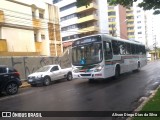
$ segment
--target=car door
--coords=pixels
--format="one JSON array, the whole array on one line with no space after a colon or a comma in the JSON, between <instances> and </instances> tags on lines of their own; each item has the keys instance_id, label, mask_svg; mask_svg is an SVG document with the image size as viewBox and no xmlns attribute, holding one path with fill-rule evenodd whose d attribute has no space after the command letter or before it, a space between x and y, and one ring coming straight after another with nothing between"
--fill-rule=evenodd
<instances>
[{"instance_id":1,"label":"car door","mask_svg":"<svg viewBox=\"0 0 160 120\"><path fill-rule=\"evenodd\" d=\"M0 70L0 89L2 90L9 81L10 80L10 76L7 72L7 68L3 67L1 67Z\"/></svg>"},{"instance_id":2,"label":"car door","mask_svg":"<svg viewBox=\"0 0 160 120\"><path fill-rule=\"evenodd\" d=\"M60 79L60 72L58 66L53 66L50 71L51 73L50 77L51 77L52 80L55 80Z\"/></svg>"}]
</instances>

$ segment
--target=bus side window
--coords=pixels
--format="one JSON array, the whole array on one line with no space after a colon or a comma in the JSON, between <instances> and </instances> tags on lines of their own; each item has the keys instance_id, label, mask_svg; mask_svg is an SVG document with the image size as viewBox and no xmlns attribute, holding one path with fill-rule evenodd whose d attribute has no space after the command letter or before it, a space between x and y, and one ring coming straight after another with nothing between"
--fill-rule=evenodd
<instances>
[{"instance_id":1,"label":"bus side window","mask_svg":"<svg viewBox=\"0 0 160 120\"><path fill-rule=\"evenodd\" d=\"M116 55L120 55L120 48L118 42L119 41L113 40L112 39L112 44L113 54Z\"/></svg>"},{"instance_id":2,"label":"bus side window","mask_svg":"<svg viewBox=\"0 0 160 120\"><path fill-rule=\"evenodd\" d=\"M105 56L106 61L108 59L112 59L112 54L111 43L109 42L104 41L104 48L105 54L104 52Z\"/></svg>"}]
</instances>

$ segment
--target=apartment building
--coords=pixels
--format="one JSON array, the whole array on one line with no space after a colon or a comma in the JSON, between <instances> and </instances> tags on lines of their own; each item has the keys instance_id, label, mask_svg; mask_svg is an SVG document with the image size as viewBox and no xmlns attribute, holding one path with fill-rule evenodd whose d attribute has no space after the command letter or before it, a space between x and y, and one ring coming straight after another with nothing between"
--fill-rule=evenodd
<instances>
[{"instance_id":1,"label":"apartment building","mask_svg":"<svg viewBox=\"0 0 160 120\"><path fill-rule=\"evenodd\" d=\"M127 23L126 25L127 21L126 12L126 8L123 7L119 5L115 6L109 6L108 4L108 18L109 30L109 34L115 37L123 38L124 39L128 39L127 30Z\"/></svg>"},{"instance_id":2,"label":"apartment building","mask_svg":"<svg viewBox=\"0 0 160 120\"><path fill-rule=\"evenodd\" d=\"M62 52L62 44L60 32L59 18L58 13L58 8L52 4L49 3L44 0L38 1L40 0L1 0L0 9L0 56L37 56L41 55L48 56L57 56L61 54Z\"/></svg>"},{"instance_id":3,"label":"apartment building","mask_svg":"<svg viewBox=\"0 0 160 120\"><path fill-rule=\"evenodd\" d=\"M106 14L107 12L107 0L93 0L91 4L88 6L77 7L76 4L77 1L75 0L53 0L53 3L57 6L59 7L60 13L60 22L62 34L62 39L64 48L65 48L71 45L73 40L77 39L77 38L81 37L98 33L109 33L108 26L108 15Z\"/></svg>"}]
</instances>

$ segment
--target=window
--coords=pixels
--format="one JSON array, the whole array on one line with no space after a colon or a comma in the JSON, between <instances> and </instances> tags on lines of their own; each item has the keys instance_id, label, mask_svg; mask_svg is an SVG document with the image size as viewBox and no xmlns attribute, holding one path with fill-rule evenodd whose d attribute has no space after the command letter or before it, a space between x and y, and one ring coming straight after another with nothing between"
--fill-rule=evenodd
<instances>
[{"instance_id":1,"label":"window","mask_svg":"<svg viewBox=\"0 0 160 120\"><path fill-rule=\"evenodd\" d=\"M137 29L141 29L141 26L138 26Z\"/></svg>"},{"instance_id":2,"label":"window","mask_svg":"<svg viewBox=\"0 0 160 120\"><path fill-rule=\"evenodd\" d=\"M44 19L44 17L43 13L39 13L39 18Z\"/></svg>"},{"instance_id":3,"label":"window","mask_svg":"<svg viewBox=\"0 0 160 120\"><path fill-rule=\"evenodd\" d=\"M113 16L111 15L115 16L117 14L114 12L108 12L108 16Z\"/></svg>"},{"instance_id":4,"label":"window","mask_svg":"<svg viewBox=\"0 0 160 120\"><path fill-rule=\"evenodd\" d=\"M142 32L138 32L138 34L142 34Z\"/></svg>"},{"instance_id":5,"label":"window","mask_svg":"<svg viewBox=\"0 0 160 120\"><path fill-rule=\"evenodd\" d=\"M131 44L131 50L132 54L136 54L136 45L135 44Z\"/></svg>"},{"instance_id":6,"label":"window","mask_svg":"<svg viewBox=\"0 0 160 120\"><path fill-rule=\"evenodd\" d=\"M45 40L45 35L43 34L41 34L41 40Z\"/></svg>"},{"instance_id":7,"label":"window","mask_svg":"<svg viewBox=\"0 0 160 120\"><path fill-rule=\"evenodd\" d=\"M66 20L71 19L78 16L76 15L78 14L70 14L72 15L65 16L61 18L61 22Z\"/></svg>"},{"instance_id":8,"label":"window","mask_svg":"<svg viewBox=\"0 0 160 120\"><path fill-rule=\"evenodd\" d=\"M35 17L35 13L36 12L32 11L32 17L35 18L36 16Z\"/></svg>"},{"instance_id":9,"label":"window","mask_svg":"<svg viewBox=\"0 0 160 120\"><path fill-rule=\"evenodd\" d=\"M77 24L73 25L72 25L65 27L61 28L61 31L66 31L72 29L78 28Z\"/></svg>"},{"instance_id":10,"label":"window","mask_svg":"<svg viewBox=\"0 0 160 120\"><path fill-rule=\"evenodd\" d=\"M134 32L129 32L128 35L134 35Z\"/></svg>"},{"instance_id":11,"label":"window","mask_svg":"<svg viewBox=\"0 0 160 120\"><path fill-rule=\"evenodd\" d=\"M53 0L53 4L55 4L63 0Z\"/></svg>"},{"instance_id":12,"label":"window","mask_svg":"<svg viewBox=\"0 0 160 120\"><path fill-rule=\"evenodd\" d=\"M140 13L142 11L138 10L137 9L137 13Z\"/></svg>"},{"instance_id":13,"label":"window","mask_svg":"<svg viewBox=\"0 0 160 120\"><path fill-rule=\"evenodd\" d=\"M60 12L65 11L63 10L67 10L71 8L76 6L76 3L71 3L73 4L70 4L60 8Z\"/></svg>"},{"instance_id":14,"label":"window","mask_svg":"<svg viewBox=\"0 0 160 120\"><path fill-rule=\"evenodd\" d=\"M115 22L115 18L109 18L109 22Z\"/></svg>"},{"instance_id":15,"label":"window","mask_svg":"<svg viewBox=\"0 0 160 120\"><path fill-rule=\"evenodd\" d=\"M51 70L51 72L59 70L58 66L54 66Z\"/></svg>"},{"instance_id":16,"label":"window","mask_svg":"<svg viewBox=\"0 0 160 120\"><path fill-rule=\"evenodd\" d=\"M118 42L119 44L120 53L121 55L125 55L126 53L126 44L123 42Z\"/></svg>"},{"instance_id":17,"label":"window","mask_svg":"<svg viewBox=\"0 0 160 120\"><path fill-rule=\"evenodd\" d=\"M141 23L141 21L136 22L139 23Z\"/></svg>"},{"instance_id":18,"label":"window","mask_svg":"<svg viewBox=\"0 0 160 120\"><path fill-rule=\"evenodd\" d=\"M110 59L112 59L112 54L111 43L109 42L104 41L103 46L104 44L105 54L104 52L105 56L105 60Z\"/></svg>"},{"instance_id":19,"label":"window","mask_svg":"<svg viewBox=\"0 0 160 120\"><path fill-rule=\"evenodd\" d=\"M120 49L119 48L118 41L112 40L112 42L113 54L118 55L120 54Z\"/></svg>"},{"instance_id":20,"label":"window","mask_svg":"<svg viewBox=\"0 0 160 120\"><path fill-rule=\"evenodd\" d=\"M5 73L7 71L4 69L7 69L3 67L1 68L0 69L0 73Z\"/></svg>"},{"instance_id":21,"label":"window","mask_svg":"<svg viewBox=\"0 0 160 120\"><path fill-rule=\"evenodd\" d=\"M140 46L142 54L146 54L145 46Z\"/></svg>"},{"instance_id":22,"label":"window","mask_svg":"<svg viewBox=\"0 0 160 120\"><path fill-rule=\"evenodd\" d=\"M130 43L126 43L126 54L131 54L131 47Z\"/></svg>"},{"instance_id":23,"label":"window","mask_svg":"<svg viewBox=\"0 0 160 120\"><path fill-rule=\"evenodd\" d=\"M79 36L77 35L72 35L70 36L62 37L62 41L67 41L67 40L79 38Z\"/></svg>"},{"instance_id":24,"label":"window","mask_svg":"<svg viewBox=\"0 0 160 120\"><path fill-rule=\"evenodd\" d=\"M141 15L138 15L137 18L141 18Z\"/></svg>"},{"instance_id":25,"label":"window","mask_svg":"<svg viewBox=\"0 0 160 120\"><path fill-rule=\"evenodd\" d=\"M36 43L37 39L37 34L34 34L34 40Z\"/></svg>"}]
</instances>

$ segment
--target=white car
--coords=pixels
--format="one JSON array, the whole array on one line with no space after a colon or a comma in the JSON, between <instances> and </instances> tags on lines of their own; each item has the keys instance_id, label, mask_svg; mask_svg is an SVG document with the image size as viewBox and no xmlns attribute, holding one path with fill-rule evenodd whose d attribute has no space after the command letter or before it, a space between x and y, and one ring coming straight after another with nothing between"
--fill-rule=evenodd
<instances>
[{"instance_id":1,"label":"white car","mask_svg":"<svg viewBox=\"0 0 160 120\"><path fill-rule=\"evenodd\" d=\"M47 65L45 66L44 66L37 70L36 72L29 75L27 80L30 85L31 83L31 86L34 86L38 84L41 84L46 85L44 86L50 85L51 81L57 80L65 78L68 80L72 80L72 68L70 68L60 69L62 68L58 65Z\"/></svg>"}]
</instances>

